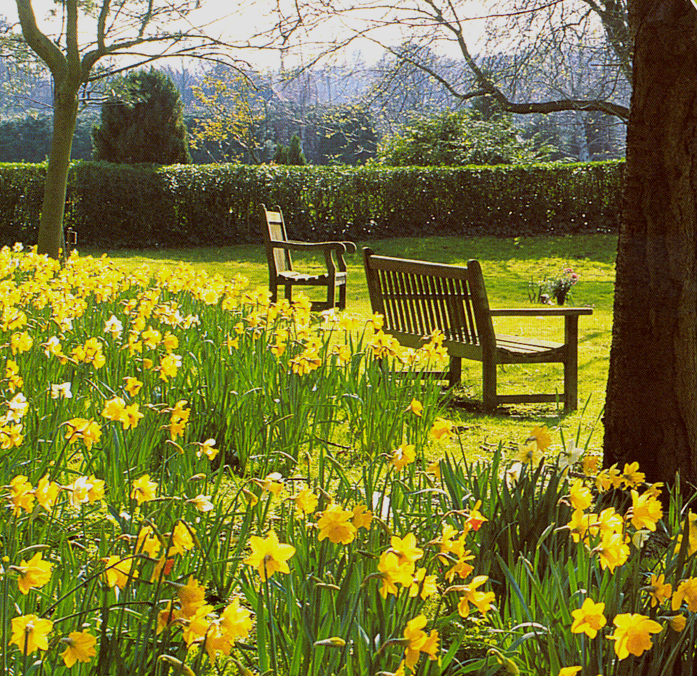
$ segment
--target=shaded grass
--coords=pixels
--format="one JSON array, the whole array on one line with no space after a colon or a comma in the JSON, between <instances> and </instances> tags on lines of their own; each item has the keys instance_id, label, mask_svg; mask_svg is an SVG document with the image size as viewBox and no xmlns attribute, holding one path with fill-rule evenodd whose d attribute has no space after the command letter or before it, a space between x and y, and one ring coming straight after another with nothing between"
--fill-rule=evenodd
<instances>
[{"instance_id":1,"label":"shaded grass","mask_svg":"<svg viewBox=\"0 0 697 676\"><path fill-rule=\"evenodd\" d=\"M554 406L540 405L509 407L492 415L485 415L475 408L452 407L452 418L466 426L462 439L468 457L480 454L483 445L490 443L516 443L524 440L533 425L559 426L567 439L573 438L580 432L582 445L594 429L590 447L599 448L602 441L602 426L599 420L604 403L611 335L616 236L605 234L523 237L508 239L489 237L462 238L450 237L405 238L357 242L357 247L370 246L376 253L453 264L464 264L470 258L477 258L482 265L491 307L529 307L528 284L559 272L564 267L573 267L581 279L567 302L571 305L593 307L593 316L580 318L579 341L579 411L568 416ZM258 245L137 251L111 251L81 250L82 255L106 255L129 271L147 263L154 271L161 266L173 267L183 262L208 275L220 274L227 277L240 273L248 278L253 287L265 287L268 282L268 270L263 247ZM554 392L562 386L562 365L514 365L499 368L499 388L502 393L534 391ZM560 341L563 334L563 319L541 319L499 318L495 320L496 331ZM348 310L365 319L371 312L360 253L349 257ZM462 396L481 399L481 364L464 361ZM297 269L322 270L325 265L319 256L295 259ZM434 447L434 455L450 447L451 441ZM321 290L312 290L307 293L312 298L321 296ZM456 447L448 449L460 453Z\"/></svg>"}]
</instances>

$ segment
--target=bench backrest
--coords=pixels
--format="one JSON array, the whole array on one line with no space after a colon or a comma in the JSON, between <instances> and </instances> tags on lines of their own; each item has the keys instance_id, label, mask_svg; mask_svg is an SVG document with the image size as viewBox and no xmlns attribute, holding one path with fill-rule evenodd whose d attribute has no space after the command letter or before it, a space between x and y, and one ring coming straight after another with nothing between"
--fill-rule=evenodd
<instances>
[{"instance_id":1,"label":"bench backrest","mask_svg":"<svg viewBox=\"0 0 697 676\"><path fill-rule=\"evenodd\" d=\"M277 206L277 211L270 211L262 204L265 220L265 224L263 227L263 232L268 264L270 269L270 275L276 276L280 273L288 271L292 271L292 259L289 251L275 247L270 246L270 241L279 241L284 242L288 241L287 236L286 229L281 209Z\"/></svg>"},{"instance_id":2,"label":"bench backrest","mask_svg":"<svg viewBox=\"0 0 697 676\"><path fill-rule=\"evenodd\" d=\"M363 251L368 288L373 312L383 315L385 319L384 331L394 335L404 344L418 347L422 339L430 335L437 329L444 333L446 347L459 347L466 352L469 345L473 350L492 349L495 344L493 325L489 312L489 306L480 265L477 260L469 260L466 266L457 266L375 255L367 246Z\"/></svg>"}]
</instances>

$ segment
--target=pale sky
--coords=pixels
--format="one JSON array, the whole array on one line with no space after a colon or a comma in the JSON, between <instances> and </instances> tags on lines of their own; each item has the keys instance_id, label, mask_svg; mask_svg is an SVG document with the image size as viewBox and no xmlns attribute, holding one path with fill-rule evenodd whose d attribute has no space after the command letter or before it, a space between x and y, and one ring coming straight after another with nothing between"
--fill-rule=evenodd
<instances>
[{"instance_id":1,"label":"pale sky","mask_svg":"<svg viewBox=\"0 0 697 676\"><path fill-rule=\"evenodd\" d=\"M187 18L191 25L205 25L208 34L230 42L243 41L258 32L267 29L276 22L270 13L276 3L268 0L243 0L234 4L217 0L202 0L201 7ZM295 58L309 58L313 45L321 41L329 44L352 31L358 30L361 25L358 20L337 19L323 25L323 29L295 34L303 43L304 56ZM58 5L51 0L32 0L39 26L48 33L60 26L58 21L47 19L49 11ZM382 53L382 49L371 40L357 40L350 47L344 58L348 59L359 50L366 61L376 60ZM244 49L241 54L257 67L274 69L280 66L279 53L249 53ZM381 39L396 45L409 35L395 28L381 30ZM4 13L10 21L17 21L16 5L14 0L0 0L0 13ZM468 21L465 26L469 31L469 39L475 42L483 33L483 21ZM485 12L480 0L468 0L468 16L480 16ZM288 65L292 65L293 53L287 54ZM82 25L89 31L89 24L83 21Z\"/></svg>"}]
</instances>

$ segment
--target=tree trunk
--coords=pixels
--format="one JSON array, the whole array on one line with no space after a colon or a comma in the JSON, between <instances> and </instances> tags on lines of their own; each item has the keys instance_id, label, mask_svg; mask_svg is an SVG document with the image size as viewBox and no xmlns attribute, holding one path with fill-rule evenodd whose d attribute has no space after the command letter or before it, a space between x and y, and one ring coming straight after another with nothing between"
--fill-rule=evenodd
<instances>
[{"instance_id":1,"label":"tree trunk","mask_svg":"<svg viewBox=\"0 0 697 676\"><path fill-rule=\"evenodd\" d=\"M73 139L76 123L78 107L77 90L69 86L56 84L56 92L54 98L52 142L48 162L38 242L38 253L47 254L53 258L58 258L60 249L64 247L63 230L63 220L65 208L68 174Z\"/></svg>"},{"instance_id":2,"label":"tree trunk","mask_svg":"<svg viewBox=\"0 0 697 676\"><path fill-rule=\"evenodd\" d=\"M630 0L629 7L635 30L633 91L628 130L624 201L618 253L613 333L605 415L605 465L637 461L649 481L673 482L678 471L682 480L697 484L697 12L687 0Z\"/></svg>"}]
</instances>

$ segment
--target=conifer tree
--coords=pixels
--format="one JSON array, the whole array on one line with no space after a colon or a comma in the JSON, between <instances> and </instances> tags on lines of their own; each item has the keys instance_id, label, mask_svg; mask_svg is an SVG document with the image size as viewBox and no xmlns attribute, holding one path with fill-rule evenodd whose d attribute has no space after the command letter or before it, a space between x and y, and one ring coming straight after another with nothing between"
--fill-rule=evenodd
<instances>
[{"instance_id":1,"label":"conifer tree","mask_svg":"<svg viewBox=\"0 0 697 676\"><path fill-rule=\"evenodd\" d=\"M118 163L133 163L182 164L191 162L187 139L187 132L183 119L183 105L179 91L170 77L154 68L147 70L133 71L115 83L112 95L102 104L101 121L93 130L94 153L95 159Z\"/></svg>"}]
</instances>

